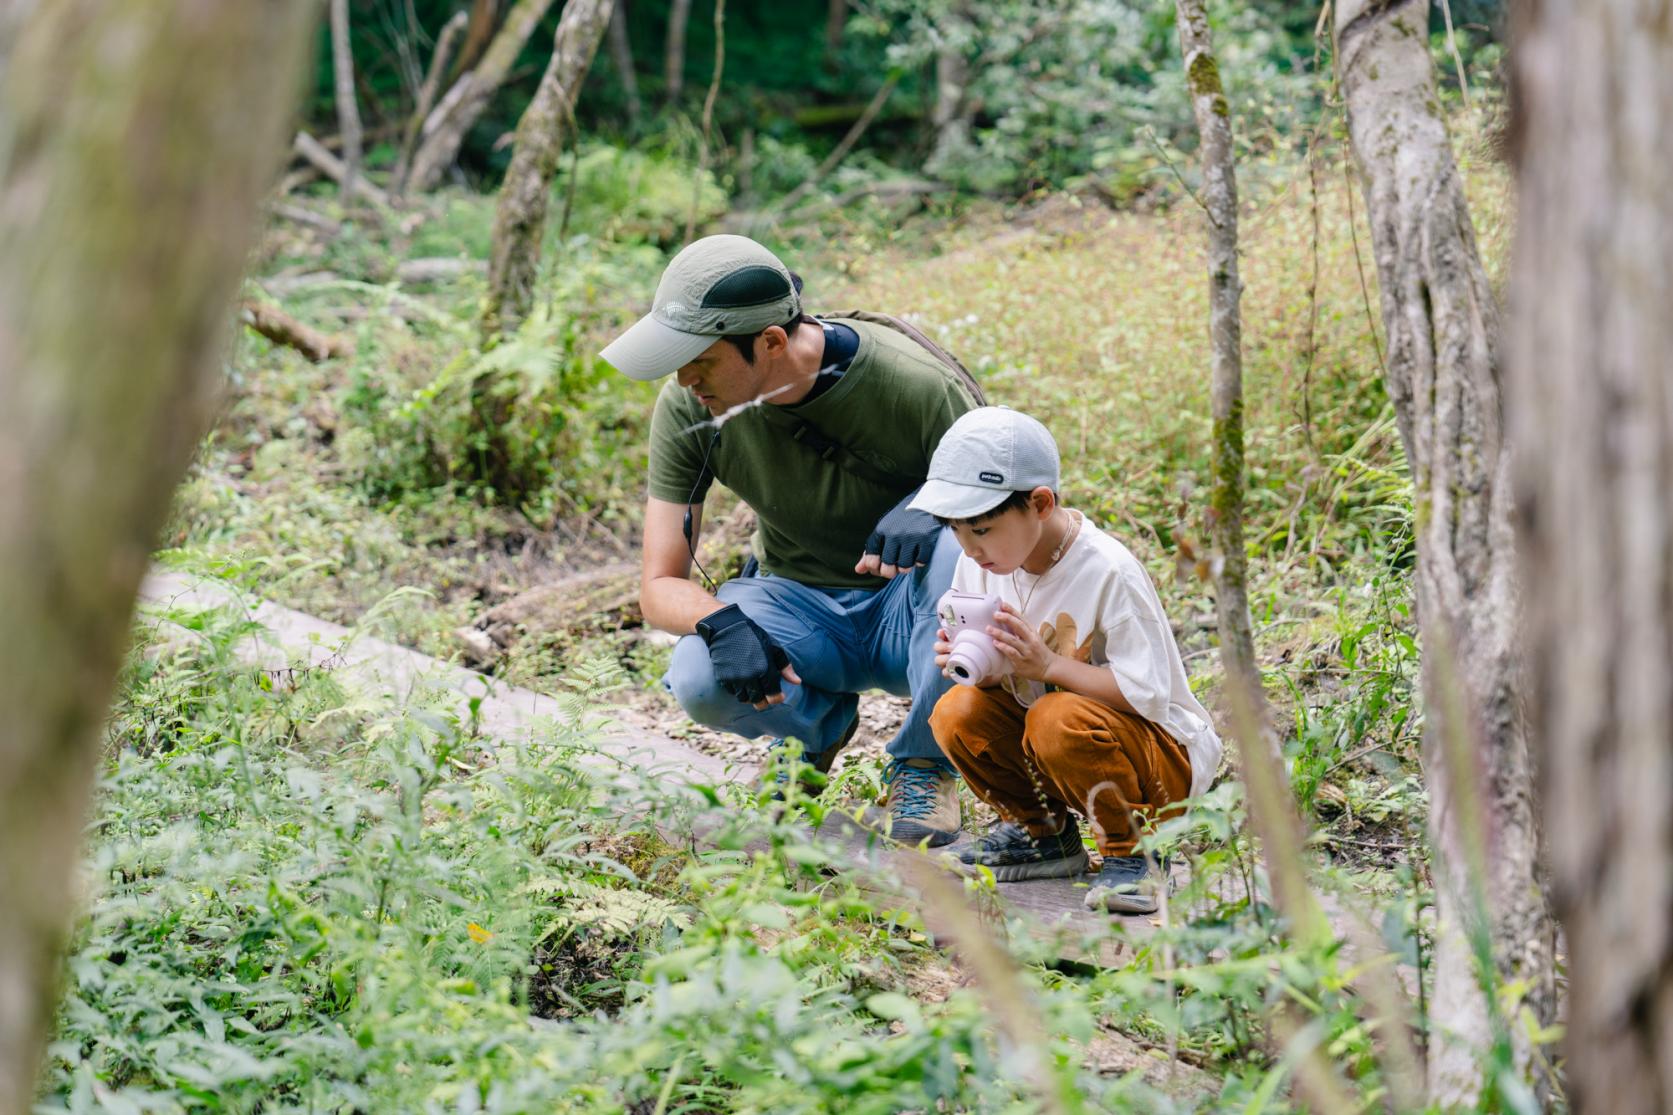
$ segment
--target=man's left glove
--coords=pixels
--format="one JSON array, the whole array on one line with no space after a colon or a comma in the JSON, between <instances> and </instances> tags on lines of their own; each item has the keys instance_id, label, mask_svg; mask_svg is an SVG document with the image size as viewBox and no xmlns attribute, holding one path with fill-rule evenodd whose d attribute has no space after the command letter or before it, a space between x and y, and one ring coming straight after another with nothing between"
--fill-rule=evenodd
<instances>
[{"instance_id":1,"label":"man's left glove","mask_svg":"<svg viewBox=\"0 0 1673 1115\"><path fill-rule=\"evenodd\" d=\"M877 565L901 571L930 563L942 526L932 514L909 507L916 494L915 490L881 518L867 541L862 558L856 567L856 572L872 572L891 577L895 574L881 570ZM867 561L873 555L877 555L877 564Z\"/></svg>"},{"instance_id":2,"label":"man's left glove","mask_svg":"<svg viewBox=\"0 0 1673 1115\"><path fill-rule=\"evenodd\" d=\"M707 645L715 678L720 686L739 700L751 704L760 704L779 692L782 672L790 663L786 652L774 642L769 634L747 617L737 605L728 605L696 622L695 630Z\"/></svg>"}]
</instances>

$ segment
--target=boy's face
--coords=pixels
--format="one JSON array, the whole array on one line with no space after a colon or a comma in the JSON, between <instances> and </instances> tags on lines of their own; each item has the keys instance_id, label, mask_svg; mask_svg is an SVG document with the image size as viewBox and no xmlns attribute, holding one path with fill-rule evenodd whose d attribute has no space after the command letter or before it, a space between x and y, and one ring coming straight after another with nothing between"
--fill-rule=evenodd
<instances>
[{"instance_id":1,"label":"boy's face","mask_svg":"<svg viewBox=\"0 0 1673 1115\"><path fill-rule=\"evenodd\" d=\"M1042 500L1037 491L1031 505L1024 508L1014 508L974 524L956 521L951 527L964 553L988 572L1005 576L1017 569L1041 546L1046 520L1051 511L1050 497Z\"/></svg>"}]
</instances>

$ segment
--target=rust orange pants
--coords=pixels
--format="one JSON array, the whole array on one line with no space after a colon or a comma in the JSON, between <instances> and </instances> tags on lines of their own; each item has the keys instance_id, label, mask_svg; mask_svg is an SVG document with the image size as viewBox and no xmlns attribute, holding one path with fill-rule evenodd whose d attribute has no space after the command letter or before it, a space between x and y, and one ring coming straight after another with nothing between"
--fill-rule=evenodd
<instances>
[{"instance_id":1,"label":"rust orange pants","mask_svg":"<svg viewBox=\"0 0 1673 1115\"><path fill-rule=\"evenodd\" d=\"M1059 831L1070 811L1088 817L1102 855L1131 855L1145 824L1189 796L1192 771L1185 747L1144 717L1121 712L1098 701L1068 692L1050 692L1026 708L1004 689L954 686L936 704L929 722L937 743L976 794L1006 819L1023 825L1037 837Z\"/></svg>"}]
</instances>

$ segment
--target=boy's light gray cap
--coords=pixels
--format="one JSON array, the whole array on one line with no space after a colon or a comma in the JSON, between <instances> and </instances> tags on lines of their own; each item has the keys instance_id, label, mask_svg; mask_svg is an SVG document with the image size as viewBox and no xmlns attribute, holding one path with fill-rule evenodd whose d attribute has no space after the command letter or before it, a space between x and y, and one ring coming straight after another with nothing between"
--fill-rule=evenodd
<instances>
[{"instance_id":1,"label":"boy's light gray cap","mask_svg":"<svg viewBox=\"0 0 1673 1115\"><path fill-rule=\"evenodd\" d=\"M702 238L688 245L668 264L657 289L651 311L601 351L602 359L635 380L648 381L666 376L697 357L723 335L751 334L773 325L784 325L801 311L801 301L787 268L772 252L748 237L724 234Z\"/></svg>"},{"instance_id":2,"label":"boy's light gray cap","mask_svg":"<svg viewBox=\"0 0 1673 1115\"><path fill-rule=\"evenodd\" d=\"M909 507L951 520L970 519L994 508L1016 491L1029 491L1042 486L1057 491L1060 481L1060 463L1057 445L1049 432L1038 420L1010 408L989 406L966 412L945 432L932 457L928 478Z\"/></svg>"}]
</instances>

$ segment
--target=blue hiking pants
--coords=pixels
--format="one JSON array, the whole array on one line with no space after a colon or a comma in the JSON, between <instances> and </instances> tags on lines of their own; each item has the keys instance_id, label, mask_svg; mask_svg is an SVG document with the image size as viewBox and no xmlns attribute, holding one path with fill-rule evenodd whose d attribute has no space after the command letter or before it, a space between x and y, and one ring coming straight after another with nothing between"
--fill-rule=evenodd
<instances>
[{"instance_id":1,"label":"blue hiking pants","mask_svg":"<svg viewBox=\"0 0 1673 1115\"><path fill-rule=\"evenodd\" d=\"M834 746L857 714L858 692L875 687L912 698L910 715L886 748L892 759L945 759L929 728L929 715L950 684L935 665L933 646L938 625L935 604L948 588L960 549L950 529L941 531L930 563L882 583L878 589L817 588L763 572L723 583L716 594L723 603L736 605L783 648L804 684L780 683L787 699L762 711L737 699L716 684L706 646L698 635L680 638L663 683L695 722L750 738L763 735L798 739L809 756Z\"/></svg>"}]
</instances>

